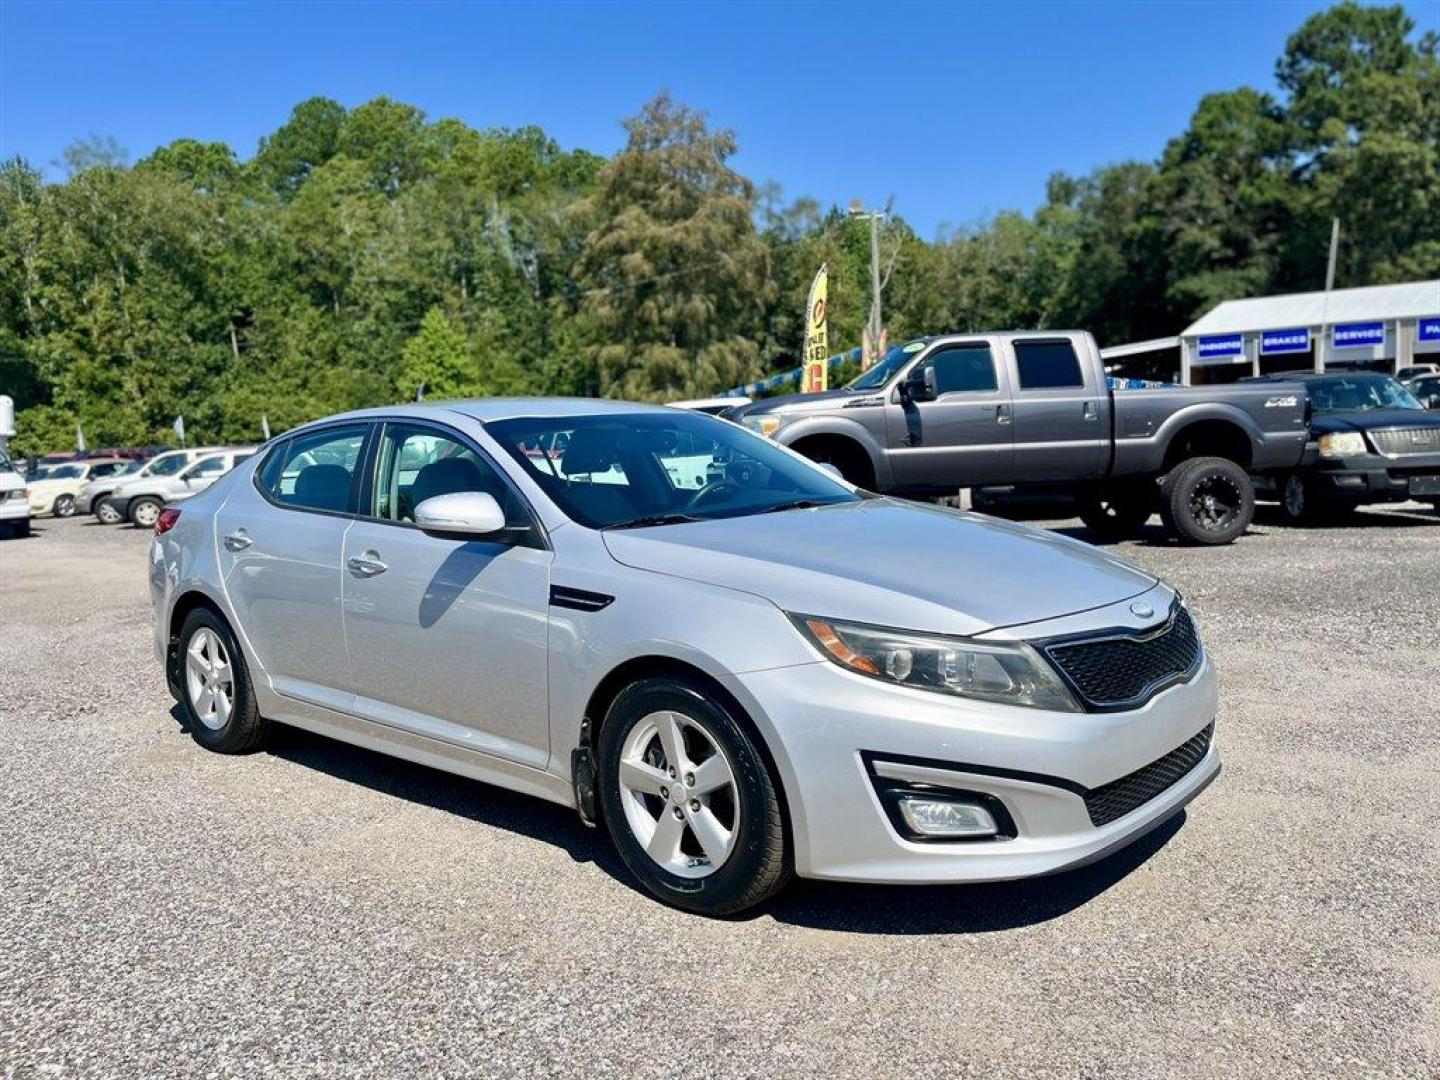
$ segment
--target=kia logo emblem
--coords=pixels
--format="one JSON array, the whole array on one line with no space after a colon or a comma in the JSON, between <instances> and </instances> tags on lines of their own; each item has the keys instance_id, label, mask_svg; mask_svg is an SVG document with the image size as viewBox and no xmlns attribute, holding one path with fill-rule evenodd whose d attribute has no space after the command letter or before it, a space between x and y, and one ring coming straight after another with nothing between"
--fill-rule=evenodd
<instances>
[{"instance_id":1,"label":"kia logo emblem","mask_svg":"<svg viewBox=\"0 0 1440 1080\"><path fill-rule=\"evenodd\" d=\"M1131 604L1129 609L1131 613L1140 618L1148 618L1154 616L1154 610L1149 604L1142 602L1137 602Z\"/></svg>"}]
</instances>

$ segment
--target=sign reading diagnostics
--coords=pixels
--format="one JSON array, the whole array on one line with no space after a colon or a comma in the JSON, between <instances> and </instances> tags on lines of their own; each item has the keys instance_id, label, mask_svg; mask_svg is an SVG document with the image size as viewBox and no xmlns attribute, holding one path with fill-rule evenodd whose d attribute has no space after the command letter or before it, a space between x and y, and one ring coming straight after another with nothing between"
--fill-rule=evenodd
<instances>
[{"instance_id":1,"label":"sign reading diagnostics","mask_svg":"<svg viewBox=\"0 0 1440 1080\"><path fill-rule=\"evenodd\" d=\"M1310 347L1310 333L1308 328L1295 328L1289 329L1264 331L1261 336L1261 354L1272 355L1307 352Z\"/></svg>"},{"instance_id":2,"label":"sign reading diagnostics","mask_svg":"<svg viewBox=\"0 0 1440 1080\"><path fill-rule=\"evenodd\" d=\"M1197 356L1200 362L1243 357L1244 353L1243 334L1231 334L1229 335L1201 336L1198 340Z\"/></svg>"}]
</instances>

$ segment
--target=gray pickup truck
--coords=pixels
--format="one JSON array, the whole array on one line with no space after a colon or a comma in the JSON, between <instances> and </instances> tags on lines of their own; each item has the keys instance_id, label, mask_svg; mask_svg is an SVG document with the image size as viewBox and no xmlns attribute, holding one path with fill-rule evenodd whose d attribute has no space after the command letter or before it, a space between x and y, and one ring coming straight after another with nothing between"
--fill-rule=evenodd
<instances>
[{"instance_id":1,"label":"gray pickup truck","mask_svg":"<svg viewBox=\"0 0 1440 1080\"><path fill-rule=\"evenodd\" d=\"M1069 489L1078 497L1085 523L1110 539L1134 534L1156 510L1176 537L1195 544L1228 544L1247 528L1255 507L1252 474L1278 474L1298 465L1307 441L1307 397L1303 383L1111 390L1093 336L1083 332L1008 332L936 336L900 345L844 388L825 393L774 397L734 410L729 418L839 470L845 478L865 489L908 495L954 494L959 488L999 485Z\"/></svg>"}]
</instances>

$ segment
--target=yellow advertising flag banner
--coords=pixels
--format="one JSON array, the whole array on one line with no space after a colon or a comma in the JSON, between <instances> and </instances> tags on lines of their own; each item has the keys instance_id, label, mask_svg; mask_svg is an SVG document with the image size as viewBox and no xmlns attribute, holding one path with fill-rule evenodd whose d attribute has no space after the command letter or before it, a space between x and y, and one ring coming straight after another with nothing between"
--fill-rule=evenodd
<instances>
[{"instance_id":1,"label":"yellow advertising flag banner","mask_svg":"<svg viewBox=\"0 0 1440 1080\"><path fill-rule=\"evenodd\" d=\"M807 303L806 328L803 356L802 392L822 392L828 389L828 327L827 316L828 294L828 266L823 263L812 282Z\"/></svg>"}]
</instances>

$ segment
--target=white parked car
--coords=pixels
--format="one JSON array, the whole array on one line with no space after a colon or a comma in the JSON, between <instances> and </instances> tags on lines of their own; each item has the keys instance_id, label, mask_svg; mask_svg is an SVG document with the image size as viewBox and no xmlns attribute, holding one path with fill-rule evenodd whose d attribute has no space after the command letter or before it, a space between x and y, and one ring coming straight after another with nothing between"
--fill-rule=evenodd
<instances>
[{"instance_id":1,"label":"white parked car","mask_svg":"<svg viewBox=\"0 0 1440 1080\"><path fill-rule=\"evenodd\" d=\"M72 461L48 467L41 476L28 482L30 513L35 516L53 514L57 517L70 517L76 512L76 498L89 482L110 477L118 477L130 469L138 470L140 463L125 458L96 458Z\"/></svg>"},{"instance_id":2,"label":"white parked car","mask_svg":"<svg viewBox=\"0 0 1440 1080\"><path fill-rule=\"evenodd\" d=\"M1216 676L1188 609L1173 589L1126 561L1052 532L863 493L796 453L738 425L685 410L610 402L518 398L376 409L331 418L291 431L197 497L159 513L149 559L157 652L194 740L217 753L253 751L277 721L576 807L585 822L602 826L643 886L670 904L711 915L739 911L771 896L790 877L909 883L1006 880L1050 873L1102 858L1176 815L1218 772Z\"/></svg>"},{"instance_id":3,"label":"white parked car","mask_svg":"<svg viewBox=\"0 0 1440 1080\"><path fill-rule=\"evenodd\" d=\"M148 475L141 474L118 485L105 501L118 520L127 520L142 528L153 528L163 506L168 502L180 501L203 490L239 463L253 455L256 446L232 448L212 448L177 470Z\"/></svg>"},{"instance_id":4,"label":"white parked car","mask_svg":"<svg viewBox=\"0 0 1440 1080\"><path fill-rule=\"evenodd\" d=\"M10 535L19 537L28 536L30 529L30 511L27 488L24 480L15 468L4 450L0 448L0 530L8 531Z\"/></svg>"}]
</instances>

